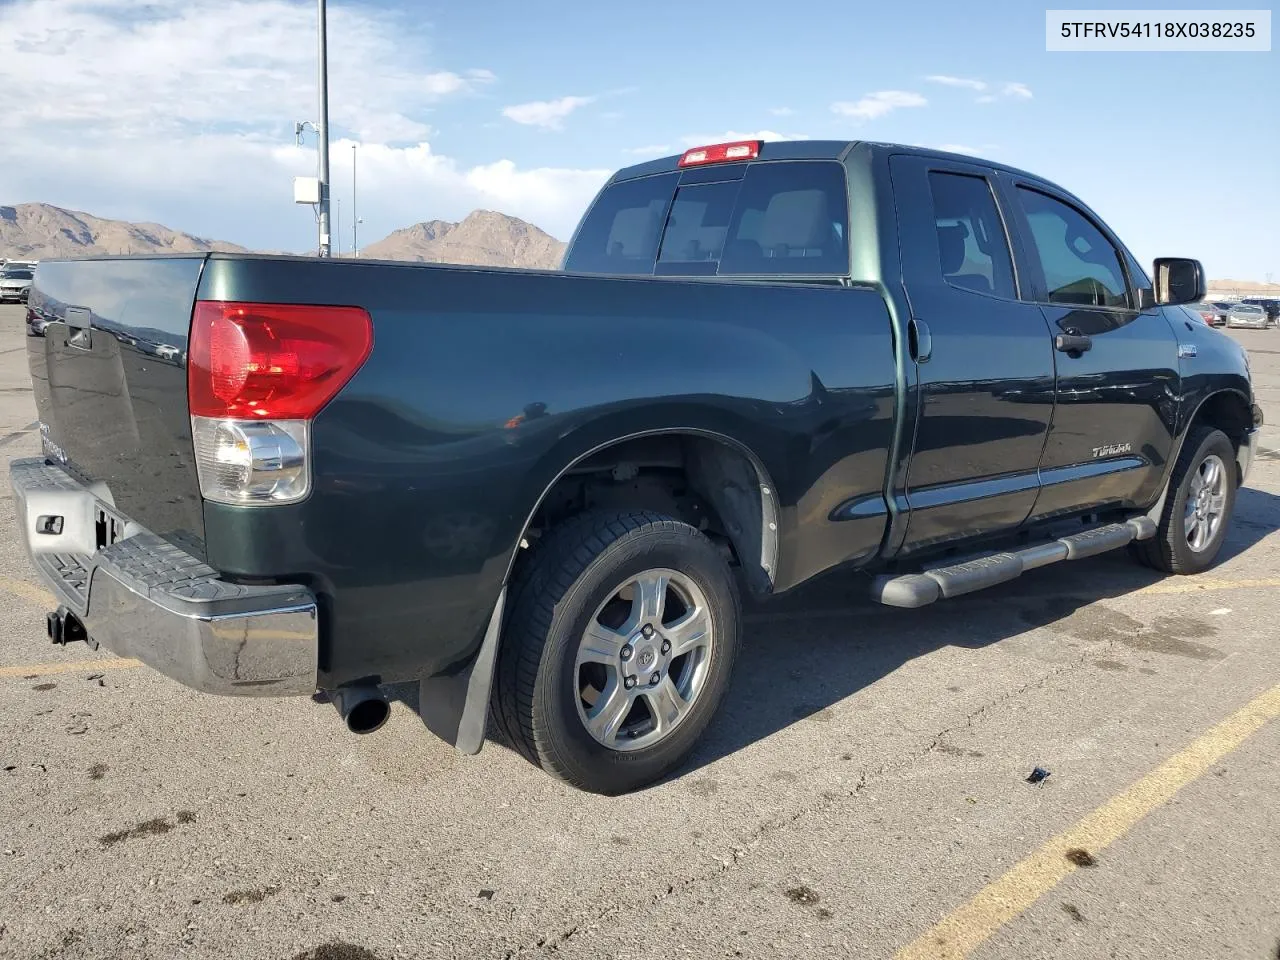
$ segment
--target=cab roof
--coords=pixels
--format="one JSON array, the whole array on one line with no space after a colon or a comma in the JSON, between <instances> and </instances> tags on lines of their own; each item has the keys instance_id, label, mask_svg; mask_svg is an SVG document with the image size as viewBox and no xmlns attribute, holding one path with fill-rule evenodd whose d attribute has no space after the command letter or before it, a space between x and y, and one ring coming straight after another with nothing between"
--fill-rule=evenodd
<instances>
[{"instance_id":1,"label":"cab roof","mask_svg":"<svg viewBox=\"0 0 1280 960\"><path fill-rule=\"evenodd\" d=\"M843 161L854 148L862 145L875 152L928 156L978 164L1035 180L1044 179L1026 171L976 156L911 145L886 142L830 140L789 140L785 141L766 141L761 143L758 157L754 162L778 160L828 160ZM675 154L629 166L618 171L611 179L610 183L657 174L678 171L681 154Z\"/></svg>"}]
</instances>

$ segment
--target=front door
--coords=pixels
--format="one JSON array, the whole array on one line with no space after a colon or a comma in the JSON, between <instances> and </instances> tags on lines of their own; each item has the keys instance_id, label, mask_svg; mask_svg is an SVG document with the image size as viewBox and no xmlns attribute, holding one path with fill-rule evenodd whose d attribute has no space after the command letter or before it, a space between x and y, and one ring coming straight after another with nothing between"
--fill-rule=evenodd
<instances>
[{"instance_id":1,"label":"front door","mask_svg":"<svg viewBox=\"0 0 1280 960\"><path fill-rule=\"evenodd\" d=\"M894 156L890 163L900 233L903 273L911 308L917 398L914 440L903 497L910 512L901 554L938 546L963 537L1015 528L1026 519L1038 495L1038 466L1054 408L1054 359L1046 320L1036 303L1021 300L1003 211L993 190L991 169L976 164L924 157Z\"/></svg>"},{"instance_id":2,"label":"front door","mask_svg":"<svg viewBox=\"0 0 1280 960\"><path fill-rule=\"evenodd\" d=\"M1179 393L1178 340L1161 307L1151 305L1150 282L1135 261L1086 208L1039 183L1011 178L1005 182L1025 241L1026 264L1019 264L1048 322L1057 370L1056 406L1040 466L1041 491L1033 509L1033 520L1091 508L1146 507L1157 498L1173 447Z\"/></svg>"}]
</instances>

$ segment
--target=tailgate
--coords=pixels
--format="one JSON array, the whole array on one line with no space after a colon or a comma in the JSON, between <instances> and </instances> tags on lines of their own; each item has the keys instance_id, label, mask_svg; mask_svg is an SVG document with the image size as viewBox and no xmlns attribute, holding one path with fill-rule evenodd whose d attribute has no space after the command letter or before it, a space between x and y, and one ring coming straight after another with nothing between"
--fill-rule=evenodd
<instances>
[{"instance_id":1,"label":"tailgate","mask_svg":"<svg viewBox=\"0 0 1280 960\"><path fill-rule=\"evenodd\" d=\"M187 402L186 357L192 310L204 256L44 261L39 266L29 302L28 356L46 458L65 464L89 482L104 485L119 513L203 558L203 509L198 487Z\"/></svg>"}]
</instances>

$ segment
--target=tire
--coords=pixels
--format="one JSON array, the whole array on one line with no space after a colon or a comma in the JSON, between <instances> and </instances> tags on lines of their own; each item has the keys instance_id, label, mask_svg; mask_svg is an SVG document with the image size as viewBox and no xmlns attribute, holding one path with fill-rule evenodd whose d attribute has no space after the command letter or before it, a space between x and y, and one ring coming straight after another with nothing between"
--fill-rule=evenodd
<instances>
[{"instance_id":1,"label":"tire","mask_svg":"<svg viewBox=\"0 0 1280 960\"><path fill-rule=\"evenodd\" d=\"M514 580L511 607L498 659L493 715L506 740L529 761L578 789L608 795L627 793L657 781L686 760L724 697L740 641L740 601L733 574L719 549L694 527L654 512L585 513L552 530L536 544ZM642 616L639 581L651 586L645 596L663 596L665 604L661 616ZM653 704L686 705L662 731ZM589 625L603 641L588 643L584 640ZM689 695L689 701L666 699L671 690ZM644 621L657 625L651 636L642 631ZM587 730L592 721L604 740ZM635 679L634 687L624 687L628 674Z\"/></svg>"},{"instance_id":2,"label":"tire","mask_svg":"<svg viewBox=\"0 0 1280 960\"><path fill-rule=\"evenodd\" d=\"M1236 498L1237 472L1234 446L1223 432L1207 425L1193 426L1171 475L1169 490L1154 538L1134 544L1133 552L1139 561L1154 569L1171 574L1193 574L1201 572L1213 564L1225 539ZM1221 508L1217 512L1217 522L1202 544L1196 549L1188 539L1189 529L1195 531L1195 524L1189 525L1188 502L1206 461L1215 456L1222 466Z\"/></svg>"}]
</instances>

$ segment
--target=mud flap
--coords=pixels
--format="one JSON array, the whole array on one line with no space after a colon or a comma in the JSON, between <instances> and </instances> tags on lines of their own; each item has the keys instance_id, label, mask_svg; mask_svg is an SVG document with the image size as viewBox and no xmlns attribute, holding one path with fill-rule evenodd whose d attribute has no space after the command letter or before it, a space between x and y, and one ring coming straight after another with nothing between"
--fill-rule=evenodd
<instances>
[{"instance_id":1,"label":"mud flap","mask_svg":"<svg viewBox=\"0 0 1280 960\"><path fill-rule=\"evenodd\" d=\"M469 755L479 754L485 739L488 711L507 591L504 585L496 603L479 650L475 656L451 671L427 677L420 681L418 710L422 720L430 731L455 747L461 753Z\"/></svg>"}]
</instances>

